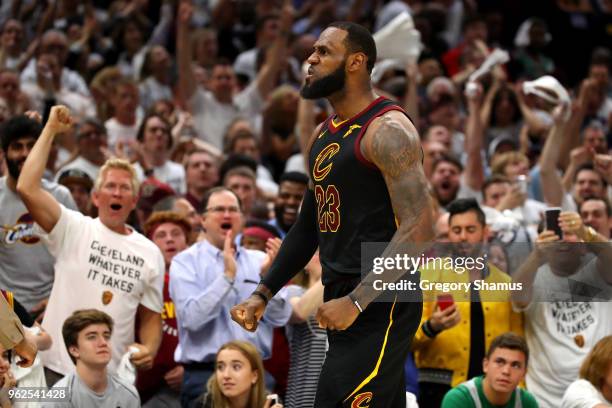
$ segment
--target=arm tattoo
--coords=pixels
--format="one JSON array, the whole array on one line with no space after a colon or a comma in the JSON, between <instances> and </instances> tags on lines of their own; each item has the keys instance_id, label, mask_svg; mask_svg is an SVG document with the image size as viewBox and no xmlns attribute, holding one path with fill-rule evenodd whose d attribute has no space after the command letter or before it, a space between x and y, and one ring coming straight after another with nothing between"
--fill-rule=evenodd
<instances>
[{"instance_id":1,"label":"arm tattoo","mask_svg":"<svg viewBox=\"0 0 612 408\"><path fill-rule=\"evenodd\" d=\"M406 254L412 257L418 257L429 245L428 241L433 240L433 209L428 188L428 183L422 168L422 151L419 138L415 131L393 118L382 116L382 123L372 136L370 143L365 145L369 158L381 171L386 183L395 215L399 223L399 228L381 256L392 258L399 254ZM398 280L405 274L405 270L387 270L383 275L375 275L371 272L353 292L362 307L375 299L381 293L373 289L372 282L377 279L381 279L385 282L394 282Z\"/></svg>"}]
</instances>

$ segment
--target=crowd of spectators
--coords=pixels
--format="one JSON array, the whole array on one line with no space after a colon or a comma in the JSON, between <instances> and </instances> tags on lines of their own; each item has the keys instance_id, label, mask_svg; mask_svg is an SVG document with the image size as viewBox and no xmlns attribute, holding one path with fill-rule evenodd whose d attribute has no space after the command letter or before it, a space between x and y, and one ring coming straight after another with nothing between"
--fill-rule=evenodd
<instances>
[{"instance_id":1,"label":"crowd of spectators","mask_svg":"<svg viewBox=\"0 0 612 408\"><path fill-rule=\"evenodd\" d=\"M113 400L127 407L311 407L326 349L326 334L313 317L322 300L321 265L317 257L271 300L256 332L247 332L231 321L229 309L250 295L271 264L287 232L296 221L309 180L307 143L317 124L334 113L328 102L299 98L303 74L318 35L333 21L346 20L364 25L374 33L405 12L419 34L418 58L377 61L372 80L376 94L398 101L416 126L422 139L424 171L430 183L437 242L473 246L472 255L487 254L486 275L456 278L522 284L534 289L519 299L507 291L494 301L486 291L472 292L468 301L443 305L429 294L406 368L406 390L416 396L421 407L505 406L584 408L612 407L612 327L609 241L612 229L612 62L611 37L612 6L606 1L362 0L46 0L11 0L0 5L0 288L42 352L30 369L19 368L5 349L0 359L0 406L12 406L5 391L30 386L69 387L75 406L98 406ZM609 297L577 296L574 289L552 293L576 275ZM510 59L474 81L472 75L495 50L507 50ZM557 234L543 224L547 208L561 208ZM443 281L450 271L424 267L422 275ZM594 244L579 251L567 250L555 242ZM409 46L392 36L392 47Z\"/></svg>"}]
</instances>

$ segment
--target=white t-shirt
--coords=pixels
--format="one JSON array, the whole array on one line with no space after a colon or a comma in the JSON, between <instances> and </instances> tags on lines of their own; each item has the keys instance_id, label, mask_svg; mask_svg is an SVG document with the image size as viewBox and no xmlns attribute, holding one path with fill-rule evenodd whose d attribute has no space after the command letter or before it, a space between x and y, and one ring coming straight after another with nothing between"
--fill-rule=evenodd
<instances>
[{"instance_id":1,"label":"white t-shirt","mask_svg":"<svg viewBox=\"0 0 612 408\"><path fill-rule=\"evenodd\" d=\"M580 379L573 382L568 388L565 393L561 404L561 408L592 408L598 404L607 404L608 406L612 406L612 402L605 399L603 395L588 381L584 379Z\"/></svg>"},{"instance_id":2,"label":"white t-shirt","mask_svg":"<svg viewBox=\"0 0 612 408\"><path fill-rule=\"evenodd\" d=\"M526 379L527 388L537 399L541 408L558 408L561 404L561 400L567 387L578 377L579 368L582 362L594 345L602 338L612 333L612 317L610 302L581 302L571 301L568 279L554 275L547 263L538 269L534 286L534 298L539 300L531 303L525 311L525 336L530 352L529 368ZM605 284L597 272L595 266L596 260L592 259L582 270L572 277L574 281L592 279L591 286L600 287ZM558 301L544 301L555 299Z\"/></svg>"},{"instance_id":3,"label":"white t-shirt","mask_svg":"<svg viewBox=\"0 0 612 408\"><path fill-rule=\"evenodd\" d=\"M65 375L75 368L63 343L62 324L76 310L93 308L106 312L114 319L112 339L112 359L108 367L111 374L115 372L118 363L130 344L134 342L135 322L138 306L142 305L155 312L161 312L163 305L162 293L164 274L164 259L157 246L134 230L128 235L121 235L107 228L98 218L92 219L62 206L60 219L50 233L46 234L39 228L41 236L50 253L55 257L55 279L43 323L45 329L54 340L51 349L41 353L44 365L52 370Z\"/></svg>"},{"instance_id":4,"label":"white t-shirt","mask_svg":"<svg viewBox=\"0 0 612 408\"><path fill-rule=\"evenodd\" d=\"M76 169L80 170L84 172L95 182L101 167L95 164L80 156L79 155L76 159L64 165L56 172L55 179L56 183L58 180L60 175L67 170Z\"/></svg>"},{"instance_id":5,"label":"white t-shirt","mask_svg":"<svg viewBox=\"0 0 612 408\"><path fill-rule=\"evenodd\" d=\"M194 116L195 127L198 132L198 137L209 142L219 149L223 150L223 138L227 128L230 123L237 118L242 117L250 121L252 126L257 127L256 121L264 106L264 102L257 87L257 82L253 81L248 87L238 94L234 96L232 105L219 102L211 92L198 88L190 99L189 104Z\"/></svg>"},{"instance_id":6,"label":"white t-shirt","mask_svg":"<svg viewBox=\"0 0 612 408\"><path fill-rule=\"evenodd\" d=\"M119 123L115 117L108 119L105 123L106 130L108 135L108 143L109 147L113 148L119 140L127 141L128 140L136 140L137 133L141 122L141 118L137 118L136 123L131 126L126 126Z\"/></svg>"},{"instance_id":7,"label":"white t-shirt","mask_svg":"<svg viewBox=\"0 0 612 408\"><path fill-rule=\"evenodd\" d=\"M186 192L186 188L185 171L183 166L177 163L167 160L163 165L154 167L153 173L156 179L163 183L167 184L179 195L184 195ZM134 163L134 168L140 181L143 181L146 177L140 163Z\"/></svg>"}]
</instances>

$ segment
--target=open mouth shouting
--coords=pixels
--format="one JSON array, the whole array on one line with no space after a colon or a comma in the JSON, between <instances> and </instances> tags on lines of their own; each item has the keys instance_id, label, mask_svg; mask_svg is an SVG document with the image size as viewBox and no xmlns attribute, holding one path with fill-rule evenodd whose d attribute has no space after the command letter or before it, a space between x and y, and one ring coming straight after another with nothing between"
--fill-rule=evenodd
<instances>
[{"instance_id":1,"label":"open mouth shouting","mask_svg":"<svg viewBox=\"0 0 612 408\"><path fill-rule=\"evenodd\" d=\"M232 228L232 223L230 222L223 222L220 227L225 232L230 231Z\"/></svg>"}]
</instances>

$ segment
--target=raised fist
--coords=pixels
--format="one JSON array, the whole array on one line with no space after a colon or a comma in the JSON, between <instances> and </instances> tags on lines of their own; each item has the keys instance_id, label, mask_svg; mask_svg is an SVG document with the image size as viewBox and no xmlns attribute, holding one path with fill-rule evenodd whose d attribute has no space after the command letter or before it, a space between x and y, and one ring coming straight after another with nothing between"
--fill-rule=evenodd
<instances>
[{"instance_id":1,"label":"raised fist","mask_svg":"<svg viewBox=\"0 0 612 408\"><path fill-rule=\"evenodd\" d=\"M61 105L57 105L52 107L48 120L45 126L55 134L64 133L70 130L73 124L73 120L71 116L70 110L66 107Z\"/></svg>"}]
</instances>

